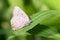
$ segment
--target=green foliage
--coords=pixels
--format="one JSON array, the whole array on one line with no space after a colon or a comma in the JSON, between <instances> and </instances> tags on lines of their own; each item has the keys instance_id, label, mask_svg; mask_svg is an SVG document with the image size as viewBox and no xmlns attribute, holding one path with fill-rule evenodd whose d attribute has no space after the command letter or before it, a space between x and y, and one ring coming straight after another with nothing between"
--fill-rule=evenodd
<instances>
[{"instance_id":1,"label":"green foliage","mask_svg":"<svg viewBox=\"0 0 60 40\"><path fill-rule=\"evenodd\" d=\"M3 37L7 40L60 40L60 1L59 3L60 0L0 0L0 5L1 3L0 8L0 15L1 13L0 18L0 27L1 25L0 30L3 30L3 32L1 33L5 32L5 34L0 34L4 36ZM11 19L14 7L14 6L18 6L22 8L26 13L26 15L27 13L31 20L31 23L28 25L18 30L14 31L12 29L10 23L10 19ZM2 38L0 39L2 40ZM2 36L1 35L1 37L2 37Z\"/></svg>"}]
</instances>

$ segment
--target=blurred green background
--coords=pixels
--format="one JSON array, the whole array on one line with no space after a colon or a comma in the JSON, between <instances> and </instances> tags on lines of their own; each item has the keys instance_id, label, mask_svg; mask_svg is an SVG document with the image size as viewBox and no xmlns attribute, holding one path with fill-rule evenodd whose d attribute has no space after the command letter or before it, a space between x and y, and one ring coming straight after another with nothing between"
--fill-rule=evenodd
<instances>
[{"instance_id":1,"label":"blurred green background","mask_svg":"<svg viewBox=\"0 0 60 40\"><path fill-rule=\"evenodd\" d=\"M60 12L59 11L60 11L60 0L0 0L0 40L60 40L60 22L59 21L60 21ZM36 20L37 19L38 22L37 23L40 22L39 24L37 24L36 23L31 26L35 25L34 28L33 28L27 31L27 32L22 32L22 33L20 31L19 32L14 32L11 27L10 21L13 13L13 10L15 6L18 6L24 10L26 14L29 16L31 16L33 21L34 20L34 23ZM38 21L38 19L41 19L42 20L43 19L43 21L41 21L42 22ZM45 15L49 15L45 17ZM43 16L40 15L40 14L42 14ZM50 11L50 10L53 10L53 11ZM43 14L43 13L46 13L46 14ZM38 18L37 15L39 15ZM57 10L58 12L56 12ZM54 15L56 15L55 17ZM14 33L16 33L16 35ZM54 14L51 14L54 13ZM33 15L35 15L33 16ZM51 16L49 17L49 16ZM46 12L45 11L46 11ZM41 12L41 13L40 12ZM44 16L44 17L43 17ZM37 18L36 17L37 17ZM48 17L48 18L47 18ZM36 18L36 19L35 18ZM58 18L58 19L57 19ZM57 20L56 19L57 19ZM32 22L33 23L33 22ZM35 24L36 24L36 25ZM19 34L20 33L20 34Z\"/></svg>"}]
</instances>

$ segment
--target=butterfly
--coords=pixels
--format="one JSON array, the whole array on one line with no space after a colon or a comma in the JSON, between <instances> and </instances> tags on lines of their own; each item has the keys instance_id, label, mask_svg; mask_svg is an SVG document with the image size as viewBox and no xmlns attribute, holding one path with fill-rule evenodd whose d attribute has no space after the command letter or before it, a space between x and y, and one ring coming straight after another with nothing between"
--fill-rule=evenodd
<instances>
[{"instance_id":1,"label":"butterfly","mask_svg":"<svg viewBox=\"0 0 60 40\"><path fill-rule=\"evenodd\" d=\"M11 23L12 27L13 30L17 30L26 26L31 22L28 16L22 9L17 6L15 6L13 11L13 15L11 19Z\"/></svg>"}]
</instances>

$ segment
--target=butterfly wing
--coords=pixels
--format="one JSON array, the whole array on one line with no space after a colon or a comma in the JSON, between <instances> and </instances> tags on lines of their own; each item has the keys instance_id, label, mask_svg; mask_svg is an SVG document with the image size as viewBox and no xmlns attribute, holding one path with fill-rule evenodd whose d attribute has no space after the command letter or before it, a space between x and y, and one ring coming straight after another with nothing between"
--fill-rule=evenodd
<instances>
[{"instance_id":1,"label":"butterfly wing","mask_svg":"<svg viewBox=\"0 0 60 40\"><path fill-rule=\"evenodd\" d=\"M26 13L20 8L16 6L13 11L13 16L11 20L11 24L13 28L13 30L16 30L21 28L29 24L30 22L30 20Z\"/></svg>"},{"instance_id":2,"label":"butterfly wing","mask_svg":"<svg viewBox=\"0 0 60 40\"><path fill-rule=\"evenodd\" d=\"M20 8L17 6L14 8L13 15L15 16L19 16L25 18L27 21L30 20L26 13Z\"/></svg>"}]
</instances>

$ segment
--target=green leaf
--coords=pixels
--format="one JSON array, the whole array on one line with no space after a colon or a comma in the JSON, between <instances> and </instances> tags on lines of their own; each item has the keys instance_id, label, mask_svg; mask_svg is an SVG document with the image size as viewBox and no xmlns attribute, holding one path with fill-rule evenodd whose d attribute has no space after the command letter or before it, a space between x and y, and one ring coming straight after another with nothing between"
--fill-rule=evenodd
<instances>
[{"instance_id":1,"label":"green leaf","mask_svg":"<svg viewBox=\"0 0 60 40\"><path fill-rule=\"evenodd\" d=\"M46 29L39 33L37 35L45 37L48 37L48 39L50 35L51 36L57 33L58 32L56 32L53 30L49 28L47 29Z\"/></svg>"},{"instance_id":2,"label":"green leaf","mask_svg":"<svg viewBox=\"0 0 60 40\"><path fill-rule=\"evenodd\" d=\"M15 31L14 30L15 34L23 33L29 30L30 30L36 26L36 25L41 24L49 26L53 26L54 24L54 26L59 23L60 18L59 20L60 17L60 13L56 11L50 10L49 11L45 11L34 14L36 15L31 16L31 21L33 22L29 23L31 24L19 30Z\"/></svg>"},{"instance_id":3,"label":"green leaf","mask_svg":"<svg viewBox=\"0 0 60 40\"><path fill-rule=\"evenodd\" d=\"M52 36L49 37L52 38L53 38L57 40L60 40L60 34L55 34Z\"/></svg>"}]
</instances>

